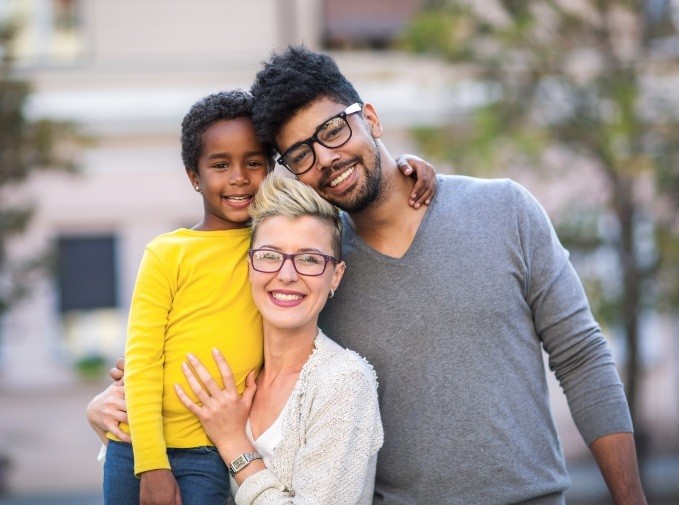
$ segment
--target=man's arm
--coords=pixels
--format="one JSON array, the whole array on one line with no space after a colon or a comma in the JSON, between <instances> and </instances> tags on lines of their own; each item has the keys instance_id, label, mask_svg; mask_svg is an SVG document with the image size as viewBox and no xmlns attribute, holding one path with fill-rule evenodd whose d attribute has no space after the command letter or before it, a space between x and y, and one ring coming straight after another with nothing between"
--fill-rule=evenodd
<instances>
[{"instance_id":1,"label":"man's arm","mask_svg":"<svg viewBox=\"0 0 679 505\"><path fill-rule=\"evenodd\" d=\"M528 276L526 299L532 310L535 328L549 357L549 363L566 395L573 418L583 438L592 451L615 504L646 504L640 480L632 432L632 423L623 386L620 380L609 348L592 314L581 282L569 261L567 252L563 249L545 212L531 194L522 189L516 193L521 239Z\"/></svg>"},{"instance_id":2,"label":"man's arm","mask_svg":"<svg viewBox=\"0 0 679 505\"><path fill-rule=\"evenodd\" d=\"M615 505L646 505L647 503L641 484L633 435L629 433L617 433L601 437L593 441L589 447L598 465Z\"/></svg>"}]
</instances>

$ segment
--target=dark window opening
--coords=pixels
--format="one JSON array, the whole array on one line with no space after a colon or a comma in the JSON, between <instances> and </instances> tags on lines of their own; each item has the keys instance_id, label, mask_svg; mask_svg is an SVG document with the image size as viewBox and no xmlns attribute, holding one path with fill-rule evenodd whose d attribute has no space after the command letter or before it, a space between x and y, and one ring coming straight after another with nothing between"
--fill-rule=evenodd
<instances>
[{"instance_id":1,"label":"dark window opening","mask_svg":"<svg viewBox=\"0 0 679 505\"><path fill-rule=\"evenodd\" d=\"M116 265L115 258L115 238L111 236L89 236L85 237L61 237L58 241L58 276L60 309L62 313L73 310L81 310L116 307L118 305Z\"/></svg>"}]
</instances>

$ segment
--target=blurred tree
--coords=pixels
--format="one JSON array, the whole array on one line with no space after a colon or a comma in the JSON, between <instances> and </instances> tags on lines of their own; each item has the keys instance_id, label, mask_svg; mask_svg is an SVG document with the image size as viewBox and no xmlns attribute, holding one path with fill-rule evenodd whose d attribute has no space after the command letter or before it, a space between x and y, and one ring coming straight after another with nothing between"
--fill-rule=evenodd
<instances>
[{"instance_id":1,"label":"blurred tree","mask_svg":"<svg viewBox=\"0 0 679 505\"><path fill-rule=\"evenodd\" d=\"M8 311L11 305L29 292L33 275L47 267L45 252L36 252L32 257L12 258L8 253L8 242L24 232L29 224L34 210L33 204L17 197L21 184L38 171L57 170L72 172L76 171L75 156L77 146L86 139L78 133L77 125L69 122L28 118L25 111L31 92L30 83L16 77L13 66L12 47L17 31L17 24L0 21L0 318Z\"/></svg>"},{"instance_id":2,"label":"blurred tree","mask_svg":"<svg viewBox=\"0 0 679 505\"><path fill-rule=\"evenodd\" d=\"M652 24L648 6L664 4L653 0L494 0L474 1L430 0L406 29L403 42L409 50L436 54L469 71L484 93L486 103L444 129L421 129L415 132L423 151L435 158L452 161L460 172L487 175L512 172L517 166L538 168L543 175L552 167L551 175L565 181L575 167L590 166L590 176L604 182L598 198L585 198L580 193L556 223L562 239L575 257L586 258L611 256L616 259L621 277L616 283L595 267L591 276L580 270L597 318L620 331L626 343L626 390L638 434L643 431L638 414L638 378L640 374L640 320L646 310L675 311L679 305L679 107L676 91L679 68L678 58L652 42L653 29L667 35L671 23Z\"/></svg>"}]
</instances>

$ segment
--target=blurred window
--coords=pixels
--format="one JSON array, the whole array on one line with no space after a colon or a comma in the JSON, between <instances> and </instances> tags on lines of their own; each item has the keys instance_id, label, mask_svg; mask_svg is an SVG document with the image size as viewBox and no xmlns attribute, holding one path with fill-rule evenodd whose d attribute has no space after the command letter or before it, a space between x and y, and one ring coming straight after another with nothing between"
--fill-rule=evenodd
<instances>
[{"instance_id":1,"label":"blurred window","mask_svg":"<svg viewBox=\"0 0 679 505\"><path fill-rule=\"evenodd\" d=\"M60 63L67 63L78 59L84 54L85 46L85 33L83 19L84 0L14 0L8 3L10 7L5 10L4 14L19 21L21 29L16 44L16 55L19 60L31 64Z\"/></svg>"},{"instance_id":2,"label":"blurred window","mask_svg":"<svg viewBox=\"0 0 679 505\"><path fill-rule=\"evenodd\" d=\"M332 49L351 49L358 48L385 49L391 46L410 19L420 8L424 4L424 0L345 0L341 1L329 0L324 0L324 30L323 39L325 47Z\"/></svg>"},{"instance_id":3,"label":"blurred window","mask_svg":"<svg viewBox=\"0 0 679 505\"><path fill-rule=\"evenodd\" d=\"M645 6L647 37L651 49L659 54L657 55L675 56L679 55L679 0L645 0Z\"/></svg>"},{"instance_id":4,"label":"blurred window","mask_svg":"<svg viewBox=\"0 0 679 505\"><path fill-rule=\"evenodd\" d=\"M84 310L114 307L118 306L115 253L115 238L111 236L88 236L84 237L61 237L58 241L58 279L60 299L60 309L62 313L74 310Z\"/></svg>"}]
</instances>

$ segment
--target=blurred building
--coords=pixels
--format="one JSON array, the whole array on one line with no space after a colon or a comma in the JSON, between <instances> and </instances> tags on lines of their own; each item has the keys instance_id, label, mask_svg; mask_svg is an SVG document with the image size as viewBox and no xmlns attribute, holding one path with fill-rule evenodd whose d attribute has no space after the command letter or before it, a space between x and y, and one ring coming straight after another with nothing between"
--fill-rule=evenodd
<instances>
[{"instance_id":1,"label":"blurred building","mask_svg":"<svg viewBox=\"0 0 679 505\"><path fill-rule=\"evenodd\" d=\"M249 88L260 63L275 49L302 42L315 49L324 41L345 47L387 46L418 3L410 0L388 17L387 1L361 2L363 19L384 19L388 28L370 31L372 22L357 31L345 31L355 20L349 10L334 12L336 2L313 0L212 1L208 0L144 0L111 2L106 0L6 0L0 8L0 15L17 17L23 25L16 46L19 73L31 81L35 89L29 114L76 121L95 142L81 154L81 175L49 174L32 179L22 196L38 204L32 228L11 252L19 255L49 247L55 251L56 276L43 280L30 300L17 306L4 322L0 364L4 386L40 384L45 380L73 381L72 364L99 355L110 361L122 353L129 299L144 246L154 235L198 222L202 214L201 198L190 188L181 163L179 140L181 119L192 103L206 94L225 88ZM442 121L452 108L474 98L473 88L448 88L454 73L437 63L400 54L346 51L335 53L342 69L351 77L366 100L376 103L390 130L386 141L395 153L408 150L408 128L416 124Z\"/></svg>"},{"instance_id":2,"label":"blurred building","mask_svg":"<svg viewBox=\"0 0 679 505\"><path fill-rule=\"evenodd\" d=\"M313 48L328 48L366 101L374 103L386 128L385 142L393 155L415 150L408 132L414 125L436 125L484 99L483 94L467 76L437 61L389 51L373 51L386 48L423 0L336 0L2 0L0 14L18 16L24 25L17 45L18 71L35 85L29 114L77 121L96 141L81 153L81 175L44 174L31 180L20 196L38 204L31 230L12 248L12 254L21 255L47 247L55 250L56 275L42 279L31 298L17 306L3 322L0 346L0 380L3 389L44 388L46 384L68 386L78 381L73 364L91 357L102 357L109 363L122 354L129 301L144 245L157 234L197 223L203 214L200 197L190 187L181 162L179 140L181 119L192 103L208 93L229 88L249 88L260 63L275 49L302 42ZM669 346L653 359L658 379L648 381L649 417L669 445L679 443L666 426L678 426L678 348ZM573 429L564 399L558 395L554 405L568 452L579 453L585 448ZM669 324L665 334L676 342L676 326Z\"/></svg>"}]
</instances>

